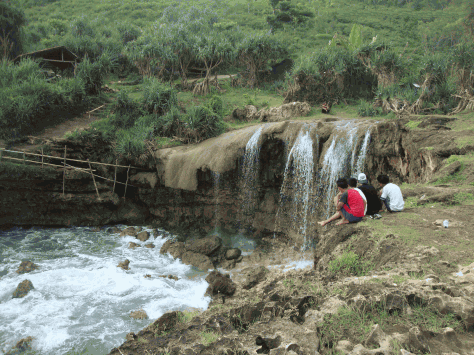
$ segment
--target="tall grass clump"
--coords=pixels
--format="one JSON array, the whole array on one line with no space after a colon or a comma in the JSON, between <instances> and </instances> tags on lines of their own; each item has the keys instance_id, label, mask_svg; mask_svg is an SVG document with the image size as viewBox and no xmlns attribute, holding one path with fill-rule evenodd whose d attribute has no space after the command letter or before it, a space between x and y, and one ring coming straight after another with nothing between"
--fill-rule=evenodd
<instances>
[{"instance_id":1,"label":"tall grass clump","mask_svg":"<svg viewBox=\"0 0 474 355\"><path fill-rule=\"evenodd\" d=\"M83 81L87 94L92 95L97 95L104 83L106 74L112 71L117 65L115 58L112 52L106 50L99 57L92 60L87 57L80 63L78 65L75 73L76 77Z\"/></svg>"},{"instance_id":2,"label":"tall grass clump","mask_svg":"<svg viewBox=\"0 0 474 355\"><path fill-rule=\"evenodd\" d=\"M169 85L161 83L158 79L151 77L145 77L143 84L143 103L145 111L150 114L163 115L173 107L176 107L178 103L177 94L176 90Z\"/></svg>"}]
</instances>

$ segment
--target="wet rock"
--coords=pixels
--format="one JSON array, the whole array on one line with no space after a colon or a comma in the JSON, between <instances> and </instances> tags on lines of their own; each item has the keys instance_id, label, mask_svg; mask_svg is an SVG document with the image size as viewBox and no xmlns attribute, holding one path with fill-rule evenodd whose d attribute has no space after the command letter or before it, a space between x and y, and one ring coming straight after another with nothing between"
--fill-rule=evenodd
<instances>
[{"instance_id":1,"label":"wet rock","mask_svg":"<svg viewBox=\"0 0 474 355\"><path fill-rule=\"evenodd\" d=\"M133 237L137 236L138 233L134 227L127 227L127 228L123 230L120 234L120 237L129 236L133 236Z\"/></svg>"},{"instance_id":2,"label":"wet rock","mask_svg":"<svg viewBox=\"0 0 474 355\"><path fill-rule=\"evenodd\" d=\"M122 232L121 231L119 228L114 226L115 227L111 227L107 229L107 233L113 234L118 233Z\"/></svg>"},{"instance_id":3,"label":"wet rock","mask_svg":"<svg viewBox=\"0 0 474 355\"><path fill-rule=\"evenodd\" d=\"M150 244L146 244L145 247L148 248L155 248L155 245L152 243L148 243Z\"/></svg>"},{"instance_id":4,"label":"wet rock","mask_svg":"<svg viewBox=\"0 0 474 355\"><path fill-rule=\"evenodd\" d=\"M154 238L158 238L158 237L162 238L163 233L164 232L157 229L153 229L152 233L153 233Z\"/></svg>"},{"instance_id":5,"label":"wet rock","mask_svg":"<svg viewBox=\"0 0 474 355\"><path fill-rule=\"evenodd\" d=\"M141 246L133 242L130 242L129 244L129 248L133 249L137 247L139 247Z\"/></svg>"},{"instance_id":6,"label":"wet rock","mask_svg":"<svg viewBox=\"0 0 474 355\"><path fill-rule=\"evenodd\" d=\"M159 335L160 334L165 331L169 331L173 329L176 325L178 323L179 319L178 315L182 315L182 312L178 311L171 311L173 312L168 312L164 314L159 318L147 327L146 330L150 330L154 333Z\"/></svg>"},{"instance_id":7,"label":"wet rock","mask_svg":"<svg viewBox=\"0 0 474 355\"><path fill-rule=\"evenodd\" d=\"M190 251L185 251L180 257L183 263L189 265L191 265L201 270L207 270L212 269L215 267L214 266L210 259L205 255L198 253Z\"/></svg>"},{"instance_id":8,"label":"wet rock","mask_svg":"<svg viewBox=\"0 0 474 355\"><path fill-rule=\"evenodd\" d=\"M117 267L121 267L124 270L129 270L129 264L130 262L127 258L125 261L121 262L117 265Z\"/></svg>"},{"instance_id":9,"label":"wet rock","mask_svg":"<svg viewBox=\"0 0 474 355\"><path fill-rule=\"evenodd\" d=\"M151 275L150 274L146 274L145 273L144 278L151 278Z\"/></svg>"},{"instance_id":10,"label":"wet rock","mask_svg":"<svg viewBox=\"0 0 474 355\"><path fill-rule=\"evenodd\" d=\"M38 269L39 266L30 261L22 261L17 271L15 271L19 274L22 274L30 272L34 270Z\"/></svg>"},{"instance_id":11,"label":"wet rock","mask_svg":"<svg viewBox=\"0 0 474 355\"><path fill-rule=\"evenodd\" d=\"M280 346L282 338L278 335L277 337L273 338L262 338L261 336L257 336L255 341L256 345L261 346L261 348L256 351L259 354L268 354L272 348L273 349L277 348Z\"/></svg>"},{"instance_id":12,"label":"wet rock","mask_svg":"<svg viewBox=\"0 0 474 355\"><path fill-rule=\"evenodd\" d=\"M32 349L31 346L32 341L36 338L29 336L27 337L22 339L18 341L14 347L8 352L4 355L18 355Z\"/></svg>"},{"instance_id":13,"label":"wet rock","mask_svg":"<svg viewBox=\"0 0 474 355\"><path fill-rule=\"evenodd\" d=\"M100 232L101 231L101 227L96 227L92 229L92 232Z\"/></svg>"},{"instance_id":14,"label":"wet rock","mask_svg":"<svg viewBox=\"0 0 474 355\"><path fill-rule=\"evenodd\" d=\"M127 334L125 338L127 339L125 340L131 341L137 338L137 335L133 332L131 332Z\"/></svg>"},{"instance_id":15,"label":"wet rock","mask_svg":"<svg viewBox=\"0 0 474 355\"><path fill-rule=\"evenodd\" d=\"M236 260L235 259L233 260L225 260L219 263L219 267L224 269L229 270L235 268L236 264Z\"/></svg>"},{"instance_id":16,"label":"wet rock","mask_svg":"<svg viewBox=\"0 0 474 355\"><path fill-rule=\"evenodd\" d=\"M225 254L225 258L228 260L232 260L237 259L241 256L242 251L240 249L236 248L230 248L232 249L228 249Z\"/></svg>"},{"instance_id":17,"label":"wet rock","mask_svg":"<svg viewBox=\"0 0 474 355\"><path fill-rule=\"evenodd\" d=\"M143 309L139 309L141 310L134 311L130 313L130 317L136 319L148 319L148 315L146 313Z\"/></svg>"},{"instance_id":18,"label":"wet rock","mask_svg":"<svg viewBox=\"0 0 474 355\"><path fill-rule=\"evenodd\" d=\"M222 243L222 239L216 236L211 236L205 238L199 239L186 244L186 249L195 253L203 254L209 256L214 253L217 249L221 247Z\"/></svg>"},{"instance_id":19,"label":"wet rock","mask_svg":"<svg viewBox=\"0 0 474 355\"><path fill-rule=\"evenodd\" d=\"M159 275L159 277L165 278L172 279L176 281L180 280L179 279L177 276L173 275Z\"/></svg>"},{"instance_id":20,"label":"wet rock","mask_svg":"<svg viewBox=\"0 0 474 355\"><path fill-rule=\"evenodd\" d=\"M179 242L172 240L167 240L163 245L160 250L160 254L164 254L169 253L172 257L177 258L181 258L182 255L186 250L185 246L183 242Z\"/></svg>"},{"instance_id":21,"label":"wet rock","mask_svg":"<svg viewBox=\"0 0 474 355\"><path fill-rule=\"evenodd\" d=\"M227 274L225 275L217 271L211 271L205 280L209 283L209 285L206 291L206 295L214 296L220 294L227 296L231 296L235 293L236 289L236 284L230 279L230 275Z\"/></svg>"},{"instance_id":22,"label":"wet rock","mask_svg":"<svg viewBox=\"0 0 474 355\"><path fill-rule=\"evenodd\" d=\"M248 268L243 270L245 279L242 285L243 289L249 289L255 286L263 280L264 280L266 275L269 271L266 267L262 266L258 266L260 267L252 268Z\"/></svg>"},{"instance_id":23,"label":"wet rock","mask_svg":"<svg viewBox=\"0 0 474 355\"><path fill-rule=\"evenodd\" d=\"M146 231L141 231L143 232L138 233L136 237L137 239L141 241L145 241L149 239L150 235L150 233Z\"/></svg>"},{"instance_id":24,"label":"wet rock","mask_svg":"<svg viewBox=\"0 0 474 355\"><path fill-rule=\"evenodd\" d=\"M30 280L24 280L19 284L13 294L12 298L22 298L26 296L29 292L31 290L35 288Z\"/></svg>"}]
</instances>

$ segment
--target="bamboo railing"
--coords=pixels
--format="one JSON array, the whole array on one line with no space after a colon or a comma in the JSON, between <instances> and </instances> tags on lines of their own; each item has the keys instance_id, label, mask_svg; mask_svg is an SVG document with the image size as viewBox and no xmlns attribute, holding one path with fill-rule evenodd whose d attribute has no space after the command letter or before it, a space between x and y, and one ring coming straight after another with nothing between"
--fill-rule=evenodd
<instances>
[{"instance_id":1,"label":"bamboo railing","mask_svg":"<svg viewBox=\"0 0 474 355\"><path fill-rule=\"evenodd\" d=\"M132 165L126 166L118 165L116 160L116 164L112 164L96 162L90 162L89 159L85 160L72 159L66 157L67 153L67 148L65 145L64 152L64 157L58 157L43 154L43 147L41 150L41 154L19 151L8 150L4 148L0 148L0 163L2 163L2 159L21 161L24 165L27 161L28 163L41 164L42 169L44 165L54 167L59 169L63 169L63 198L65 195L65 190L66 170L76 170L88 173L90 173L93 180L97 195L99 200L101 199L95 179L97 177L104 180L113 182L113 192L115 192L115 185L120 184L125 185L124 199L127 191L127 186L135 186L128 183L130 168L141 169L143 168L131 166ZM114 181L113 180L94 174L96 170L92 169L91 163L92 164L115 167ZM116 180L117 171L117 167L127 168L127 180L125 184ZM88 169L80 168L67 164L67 161L70 161L83 163L87 163L89 167ZM63 160L62 166L43 162L45 157L51 159L56 159ZM4 155L3 152L22 154L22 158L16 158ZM41 156L41 162L33 160L27 160L25 155L34 156Z\"/></svg>"}]
</instances>

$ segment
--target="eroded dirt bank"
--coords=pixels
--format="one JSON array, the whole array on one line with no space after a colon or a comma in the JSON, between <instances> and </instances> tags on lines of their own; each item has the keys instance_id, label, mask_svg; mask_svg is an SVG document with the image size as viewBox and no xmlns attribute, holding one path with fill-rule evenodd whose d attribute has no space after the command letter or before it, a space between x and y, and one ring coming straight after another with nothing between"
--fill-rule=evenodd
<instances>
[{"instance_id":1,"label":"eroded dirt bank","mask_svg":"<svg viewBox=\"0 0 474 355\"><path fill-rule=\"evenodd\" d=\"M381 220L367 220L357 225L331 226L320 230L320 240L312 256L314 261L310 268L286 271L271 266L297 260L302 256L288 240L266 238L252 255L245 256L237 268L225 273L231 277L216 280L216 275L210 275L208 293L213 297L208 309L166 313L140 332L127 334L127 339L120 347L111 350L110 355L153 354L421 354L474 354L474 277L472 220L465 210L467 206L453 205L446 199L441 202L422 203L399 214L384 214ZM403 191L419 200L423 196L454 196L457 190L448 188L420 187ZM444 229L438 219L441 215L451 221L450 227Z\"/></svg>"}]
</instances>

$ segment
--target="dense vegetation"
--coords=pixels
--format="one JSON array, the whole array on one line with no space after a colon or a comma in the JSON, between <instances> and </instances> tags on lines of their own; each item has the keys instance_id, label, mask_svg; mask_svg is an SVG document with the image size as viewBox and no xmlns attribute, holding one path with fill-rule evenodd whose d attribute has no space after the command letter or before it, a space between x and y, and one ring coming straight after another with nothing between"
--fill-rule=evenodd
<instances>
[{"instance_id":1,"label":"dense vegetation","mask_svg":"<svg viewBox=\"0 0 474 355\"><path fill-rule=\"evenodd\" d=\"M217 81L212 81L214 74L239 73L232 87L266 88L291 100L305 100L317 105L324 101L359 103L358 112L360 116L372 116L393 112L398 116L431 112L442 113L458 112L472 105L474 78L474 7L460 0L340 0L286 1L272 0L265 2L219 0L184 2L144 0L139 2L126 0L120 2L106 1L19 0L15 2L4 0L0 2L2 31L0 35L3 61L1 65L0 118L2 138L17 138L31 133L36 123L48 115L60 115L65 110L90 108L91 103L106 99L100 90L108 73L123 76L131 74L142 78L143 97L134 100L132 91L123 90L119 93L107 119L99 124L105 137L116 146L117 153L136 156L146 151L146 141L165 136L181 142L196 142L221 133L225 128L223 121L225 103L220 95L221 89ZM48 81L39 63L26 59L16 66L6 61L19 53L51 47L63 44L83 59L74 71ZM269 71L270 65L290 57L295 63L290 73L276 81ZM188 91L203 98L187 107L177 99L177 91ZM191 83L189 79L197 75L204 77L200 81Z\"/></svg>"}]
</instances>

